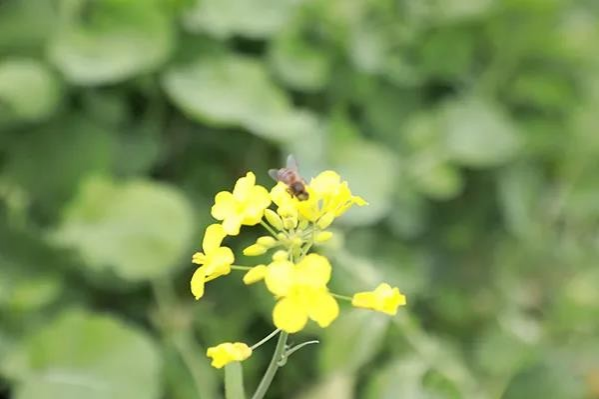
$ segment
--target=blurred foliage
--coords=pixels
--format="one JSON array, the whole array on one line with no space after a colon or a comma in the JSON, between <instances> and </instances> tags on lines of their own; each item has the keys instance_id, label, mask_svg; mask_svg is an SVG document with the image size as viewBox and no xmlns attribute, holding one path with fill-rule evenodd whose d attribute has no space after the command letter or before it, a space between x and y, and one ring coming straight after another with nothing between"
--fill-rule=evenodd
<instances>
[{"instance_id":1,"label":"blurred foliage","mask_svg":"<svg viewBox=\"0 0 599 399\"><path fill-rule=\"evenodd\" d=\"M208 220L213 194L229 187L243 172L254 169L261 184L268 184L266 169L280 165L283 154L294 153L307 177L325 168L336 168L371 205L345 215L345 227L323 251L334 261L338 292L349 293L374 287L384 278L407 293L409 304L396 319L362 312L347 312L327 330L311 329L305 334L322 342L298 352L277 377L270 398L458 399L599 398L599 178L599 6L592 0L1 0L0 11L0 397L22 399L89 398L220 398L222 374L208 367L204 348L225 340L255 342L270 331L272 298L231 278L214 282L203 301L194 302L187 285L193 269L188 261ZM244 365L248 389L254 387L271 354L261 349Z\"/></svg>"}]
</instances>

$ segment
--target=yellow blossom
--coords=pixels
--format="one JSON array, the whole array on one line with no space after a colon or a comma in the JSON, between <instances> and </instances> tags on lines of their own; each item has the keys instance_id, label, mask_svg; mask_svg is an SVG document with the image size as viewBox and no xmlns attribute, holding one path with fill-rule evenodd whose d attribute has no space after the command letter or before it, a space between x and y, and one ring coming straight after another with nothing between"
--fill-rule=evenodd
<instances>
[{"instance_id":1,"label":"yellow blossom","mask_svg":"<svg viewBox=\"0 0 599 399\"><path fill-rule=\"evenodd\" d=\"M255 225L259 223L263 215L265 210L270 204L270 198L267 190L263 187L255 184L256 178L252 172L248 172L245 177L238 179L232 192L222 191L215 196L215 203L212 208L211 212L213 217L218 220L221 220L225 231L229 235L238 235L241 225Z\"/></svg>"},{"instance_id":2,"label":"yellow blossom","mask_svg":"<svg viewBox=\"0 0 599 399\"><path fill-rule=\"evenodd\" d=\"M369 309L382 312L391 315L396 315L398 307L406 304L406 299L405 295L401 294L397 287L393 288L388 284L382 282L374 291L357 293L353 296L352 305L356 307Z\"/></svg>"},{"instance_id":3,"label":"yellow blossom","mask_svg":"<svg viewBox=\"0 0 599 399\"><path fill-rule=\"evenodd\" d=\"M212 366L219 369L231 362L239 362L245 360L250 357L252 353L252 349L245 344L240 342L232 343L227 342L207 349L207 356L212 358Z\"/></svg>"},{"instance_id":4,"label":"yellow blossom","mask_svg":"<svg viewBox=\"0 0 599 399\"><path fill-rule=\"evenodd\" d=\"M289 333L294 333L303 329L309 319L314 320L322 327L326 327L338 316L339 310L338 304L329 292L327 286L331 276L331 265L325 257L317 254L309 254L296 265L289 261L279 258L269 265L266 273L265 280L268 290L277 297L278 301L273 310L273 318L275 326Z\"/></svg>"},{"instance_id":5,"label":"yellow blossom","mask_svg":"<svg viewBox=\"0 0 599 399\"><path fill-rule=\"evenodd\" d=\"M230 248L220 246L223 240L226 235L222 225L218 224L212 224L206 230L202 245L204 253L198 252L193 255L192 260L193 263L200 265L193 274L191 281L191 290L196 299L200 299L204 293L204 283L220 276L230 273L231 269L231 265L234 261L234 255Z\"/></svg>"},{"instance_id":6,"label":"yellow blossom","mask_svg":"<svg viewBox=\"0 0 599 399\"><path fill-rule=\"evenodd\" d=\"M360 206L367 205L366 201L360 197L352 194L346 181L341 182L341 177L335 172L330 170L322 172L316 177L312 179L308 187L309 197L307 201L297 201L299 213L309 220L316 221L329 213L334 216L327 216L321 228L326 228L330 223L334 217L339 217L349 209L352 205L356 205Z\"/></svg>"}]
</instances>

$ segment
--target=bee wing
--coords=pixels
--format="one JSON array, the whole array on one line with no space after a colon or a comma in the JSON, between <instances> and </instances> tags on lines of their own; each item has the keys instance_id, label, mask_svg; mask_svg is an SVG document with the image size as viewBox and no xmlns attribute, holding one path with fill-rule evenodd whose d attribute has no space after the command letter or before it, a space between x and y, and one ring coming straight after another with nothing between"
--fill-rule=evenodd
<instances>
[{"instance_id":1,"label":"bee wing","mask_svg":"<svg viewBox=\"0 0 599 399\"><path fill-rule=\"evenodd\" d=\"M292 154L290 154L289 156L288 154L287 160L286 167L296 172L298 172L298 166L297 162Z\"/></svg>"},{"instance_id":2,"label":"bee wing","mask_svg":"<svg viewBox=\"0 0 599 399\"><path fill-rule=\"evenodd\" d=\"M279 181L278 174L279 169L269 169L268 172L269 176L276 181Z\"/></svg>"}]
</instances>

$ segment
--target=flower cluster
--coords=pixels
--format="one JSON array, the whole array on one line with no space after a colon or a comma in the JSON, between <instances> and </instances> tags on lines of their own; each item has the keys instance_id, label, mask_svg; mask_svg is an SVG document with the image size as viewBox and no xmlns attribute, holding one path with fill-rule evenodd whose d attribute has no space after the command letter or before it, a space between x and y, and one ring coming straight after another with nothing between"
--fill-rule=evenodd
<instances>
[{"instance_id":1,"label":"flower cluster","mask_svg":"<svg viewBox=\"0 0 599 399\"><path fill-rule=\"evenodd\" d=\"M356 293L352 298L331 293L328 287L333 268L326 257L316 253L310 253L311 248L330 239L334 234L327 230L334 220L342 215L353 206L367 206L366 200L352 194L347 183L335 171L324 171L304 186L309 198L301 200L291 194L287 186L280 181L269 191L256 183L256 176L251 171L237 181L232 192L222 191L217 194L211 212L213 217L222 223L209 225L203 238L202 251L193 255L192 262L199 265L191 280L191 292L197 300L204 295L206 282L228 274L233 270L245 270L243 278L245 284L264 282L266 289L272 294L275 301L272 314L274 326L287 333L295 333L302 330L310 319L322 327L328 327L339 315L338 298L350 300L353 306L395 315L399 306L407 304L399 289L382 282L374 291ZM263 255L272 249L271 262L250 267L234 265L235 257L231 249L221 245L225 237L239 235L242 226L252 226L262 224L268 234L258 238L256 242L243 250L245 256ZM213 366L219 368L230 362L246 360L251 354L253 349L242 343L224 343L208 349L207 355L213 359Z\"/></svg>"}]
</instances>

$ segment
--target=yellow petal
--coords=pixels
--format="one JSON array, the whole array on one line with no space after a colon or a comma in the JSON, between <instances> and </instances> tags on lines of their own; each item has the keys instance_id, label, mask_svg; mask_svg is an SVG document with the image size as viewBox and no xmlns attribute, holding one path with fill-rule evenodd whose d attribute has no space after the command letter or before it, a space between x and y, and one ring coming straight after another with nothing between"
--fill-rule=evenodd
<instances>
[{"instance_id":1,"label":"yellow petal","mask_svg":"<svg viewBox=\"0 0 599 399\"><path fill-rule=\"evenodd\" d=\"M222 191L217 193L215 197L215 202L211 209L211 213L214 218L218 220L223 220L232 214L235 214L237 209L237 202L231 193L226 191Z\"/></svg>"},{"instance_id":2,"label":"yellow petal","mask_svg":"<svg viewBox=\"0 0 599 399\"><path fill-rule=\"evenodd\" d=\"M335 299L327 291L323 291L311 294L310 297L308 312L309 318L315 321L323 328L327 327L339 316L339 307Z\"/></svg>"},{"instance_id":3,"label":"yellow petal","mask_svg":"<svg viewBox=\"0 0 599 399\"><path fill-rule=\"evenodd\" d=\"M251 189L255 184L256 177L253 172L248 172L245 177L238 179L235 185L233 192L233 196L239 201L243 201L247 198L249 194Z\"/></svg>"},{"instance_id":4,"label":"yellow petal","mask_svg":"<svg viewBox=\"0 0 599 399\"><path fill-rule=\"evenodd\" d=\"M264 265L259 265L252 268L245 274L243 278L243 282L247 285L253 284L264 279L266 275L268 268Z\"/></svg>"},{"instance_id":5,"label":"yellow petal","mask_svg":"<svg viewBox=\"0 0 599 399\"><path fill-rule=\"evenodd\" d=\"M325 229L331 225L331 224L334 220L336 215L332 212L327 212L318 220L317 224L319 228L324 230Z\"/></svg>"},{"instance_id":6,"label":"yellow petal","mask_svg":"<svg viewBox=\"0 0 599 399\"><path fill-rule=\"evenodd\" d=\"M265 278L265 282L269 291L277 296L284 296L288 294L294 281L294 264L285 260L283 261L275 261L268 266L268 270Z\"/></svg>"},{"instance_id":7,"label":"yellow petal","mask_svg":"<svg viewBox=\"0 0 599 399\"><path fill-rule=\"evenodd\" d=\"M223 343L213 347L208 348L206 354L213 359L211 365L216 368L221 368L227 364L233 362L245 360L251 356L252 352L251 348L244 343L237 342L235 343Z\"/></svg>"},{"instance_id":8,"label":"yellow petal","mask_svg":"<svg viewBox=\"0 0 599 399\"><path fill-rule=\"evenodd\" d=\"M265 209L270 205L271 201L267 190L261 186L254 186L248 191L248 195L244 203L243 215L243 219L242 223L245 225L255 225L259 223L263 216Z\"/></svg>"},{"instance_id":9,"label":"yellow petal","mask_svg":"<svg viewBox=\"0 0 599 399\"><path fill-rule=\"evenodd\" d=\"M231 270L231 265L234 261L234 256L230 248L226 247L219 247L210 257L204 267L206 276L206 282L214 279L223 275L229 274Z\"/></svg>"},{"instance_id":10,"label":"yellow petal","mask_svg":"<svg viewBox=\"0 0 599 399\"><path fill-rule=\"evenodd\" d=\"M238 235L240 230L242 218L239 214L231 214L223 221L222 225L224 230L226 234L230 236L234 236Z\"/></svg>"},{"instance_id":11,"label":"yellow petal","mask_svg":"<svg viewBox=\"0 0 599 399\"><path fill-rule=\"evenodd\" d=\"M313 287L325 287L331 277L332 268L327 258L319 254L311 253L304 258L297 266L297 272L298 284Z\"/></svg>"},{"instance_id":12,"label":"yellow petal","mask_svg":"<svg viewBox=\"0 0 599 399\"><path fill-rule=\"evenodd\" d=\"M203 267L199 267L194 273L191 279L190 285L191 287L191 291L197 301L199 299L204 295L205 275L205 271Z\"/></svg>"},{"instance_id":13,"label":"yellow petal","mask_svg":"<svg viewBox=\"0 0 599 399\"><path fill-rule=\"evenodd\" d=\"M308 318L306 310L302 307L300 303L291 297L287 297L278 301L273 310L273 320L276 327L288 333L294 333L300 331L306 325Z\"/></svg>"},{"instance_id":14,"label":"yellow petal","mask_svg":"<svg viewBox=\"0 0 599 399\"><path fill-rule=\"evenodd\" d=\"M341 181L340 175L331 170L327 170L322 172L317 176L311 180L310 186L318 196L328 194L336 190L339 185Z\"/></svg>"},{"instance_id":15,"label":"yellow petal","mask_svg":"<svg viewBox=\"0 0 599 399\"><path fill-rule=\"evenodd\" d=\"M200 265L204 264L206 260L206 255L200 252L197 252L193 254L192 259L192 263L194 263Z\"/></svg>"},{"instance_id":16,"label":"yellow petal","mask_svg":"<svg viewBox=\"0 0 599 399\"><path fill-rule=\"evenodd\" d=\"M213 224L207 227L205 232L202 246L204 251L207 255L219 248L226 234L222 225L218 224Z\"/></svg>"}]
</instances>

